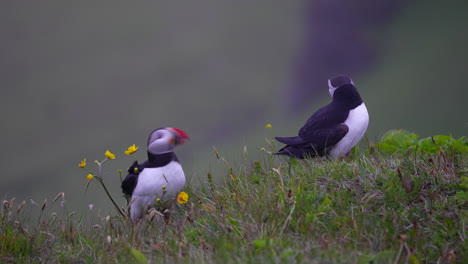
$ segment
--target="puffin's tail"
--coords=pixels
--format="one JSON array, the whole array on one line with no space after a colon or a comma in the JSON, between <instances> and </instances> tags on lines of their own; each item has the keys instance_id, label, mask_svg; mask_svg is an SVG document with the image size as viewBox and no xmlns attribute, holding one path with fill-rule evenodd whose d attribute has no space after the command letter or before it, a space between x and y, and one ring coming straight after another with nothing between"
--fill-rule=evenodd
<instances>
[{"instance_id":1,"label":"puffin's tail","mask_svg":"<svg viewBox=\"0 0 468 264\"><path fill-rule=\"evenodd\" d=\"M284 155L300 159L303 159L305 154L303 149L293 146L287 145L274 154L275 155Z\"/></svg>"},{"instance_id":2,"label":"puffin's tail","mask_svg":"<svg viewBox=\"0 0 468 264\"><path fill-rule=\"evenodd\" d=\"M289 146L285 146L287 147L284 147L277 152L273 154L276 155L287 155L291 156L290 150L289 152L287 149Z\"/></svg>"},{"instance_id":3,"label":"puffin's tail","mask_svg":"<svg viewBox=\"0 0 468 264\"><path fill-rule=\"evenodd\" d=\"M275 137L276 140L281 143L285 144L287 145L278 151L279 152L274 153L274 155L285 155L293 157L297 157L300 152L300 150L296 147L294 146L297 146L303 143L303 139L298 136L294 136L296 137Z\"/></svg>"},{"instance_id":4,"label":"puffin's tail","mask_svg":"<svg viewBox=\"0 0 468 264\"><path fill-rule=\"evenodd\" d=\"M301 159L308 157L315 157L319 155L319 154L311 145L305 142L301 137L298 136L294 137L275 137L276 140L282 143L286 144L286 146L280 149L278 152L274 153L274 155L285 155L296 158Z\"/></svg>"}]
</instances>

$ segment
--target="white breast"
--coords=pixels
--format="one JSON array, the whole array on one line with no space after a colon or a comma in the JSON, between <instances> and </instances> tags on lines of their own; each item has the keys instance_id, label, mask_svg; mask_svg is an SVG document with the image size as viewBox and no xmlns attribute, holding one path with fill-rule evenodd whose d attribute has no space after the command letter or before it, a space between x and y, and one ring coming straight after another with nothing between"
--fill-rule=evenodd
<instances>
[{"instance_id":1,"label":"white breast","mask_svg":"<svg viewBox=\"0 0 468 264\"><path fill-rule=\"evenodd\" d=\"M183 190L186 181L184 172L179 162L173 161L163 167L155 168L146 168L139 174L138 181L132 196L131 214L133 219L137 218L141 218L141 216L147 208L155 204L157 198L161 199L161 202L170 205L176 200L179 193ZM163 191L163 186L167 187Z\"/></svg>"},{"instance_id":2,"label":"white breast","mask_svg":"<svg viewBox=\"0 0 468 264\"><path fill-rule=\"evenodd\" d=\"M330 152L330 156L336 159L346 154L360 141L367 129L369 121L369 117L367 109L363 102L361 105L350 111L348 117L344 123L348 126L349 130L345 137L341 140L334 146Z\"/></svg>"}]
</instances>

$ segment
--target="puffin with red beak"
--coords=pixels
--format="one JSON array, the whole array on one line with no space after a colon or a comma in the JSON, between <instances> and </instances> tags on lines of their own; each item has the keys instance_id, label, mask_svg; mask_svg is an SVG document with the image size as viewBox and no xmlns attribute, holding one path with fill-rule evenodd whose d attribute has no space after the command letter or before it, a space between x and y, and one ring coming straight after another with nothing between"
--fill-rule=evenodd
<instances>
[{"instance_id":1,"label":"puffin with red beak","mask_svg":"<svg viewBox=\"0 0 468 264\"><path fill-rule=\"evenodd\" d=\"M130 205L130 215L132 220L136 221L142 218L149 208L153 206L157 203L159 208L164 214L167 222L170 216L170 209L176 200L179 194L184 188L186 180L184 172L174 152L174 147L185 143L189 138L185 132L176 128L165 127L154 130L149 137L147 147L148 160L140 164L136 160L128 171L129 173L122 183L121 188Z\"/></svg>"}]
</instances>

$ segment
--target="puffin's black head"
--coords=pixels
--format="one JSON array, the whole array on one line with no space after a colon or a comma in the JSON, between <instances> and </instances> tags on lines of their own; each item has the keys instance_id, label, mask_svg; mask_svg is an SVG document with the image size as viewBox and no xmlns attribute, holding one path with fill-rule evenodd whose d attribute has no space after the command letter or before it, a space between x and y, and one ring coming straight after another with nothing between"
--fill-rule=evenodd
<instances>
[{"instance_id":1,"label":"puffin's black head","mask_svg":"<svg viewBox=\"0 0 468 264\"><path fill-rule=\"evenodd\" d=\"M183 131L179 129L175 128L167 127L162 127L164 128L159 128L153 131L150 135L148 141L148 152L155 154L164 154L162 153L172 152L175 146L180 145L186 142L189 138L187 134Z\"/></svg>"},{"instance_id":2,"label":"puffin's black head","mask_svg":"<svg viewBox=\"0 0 468 264\"><path fill-rule=\"evenodd\" d=\"M328 80L329 92L332 98L336 89L342 86L348 84L352 84L354 87L354 84L351 78L345 75L338 75L334 77L333 77Z\"/></svg>"}]
</instances>

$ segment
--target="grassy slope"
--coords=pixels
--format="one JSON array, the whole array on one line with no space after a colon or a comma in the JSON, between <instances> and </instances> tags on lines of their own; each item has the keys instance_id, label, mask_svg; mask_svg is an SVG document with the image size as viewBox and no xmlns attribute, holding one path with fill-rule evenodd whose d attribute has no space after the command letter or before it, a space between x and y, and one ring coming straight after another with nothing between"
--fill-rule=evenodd
<instances>
[{"instance_id":1,"label":"grassy slope","mask_svg":"<svg viewBox=\"0 0 468 264\"><path fill-rule=\"evenodd\" d=\"M195 177L203 175L213 162L211 149L214 144L227 155L234 155L247 143L251 152L264 145L264 124L272 122L276 135L293 135L309 115L329 100L325 88L322 103L310 106L301 116L293 116L281 107L280 87L287 84L291 58L298 40L300 4L281 1L275 4L253 6L247 2L238 7L242 14L241 23L237 12L230 12L232 7L220 2L209 6L217 10L206 17L194 19L188 12L202 8L198 3L184 4L186 11L181 12L177 4L156 4L150 9L132 4L119 6L95 8L84 4L80 7L66 5L45 16L40 12L49 10L41 2L34 6L29 3L14 12L7 12L12 19L29 21L33 35L25 34L23 43L34 43L20 48L14 55L25 68L12 89L5 85L6 96L0 97L0 120L4 127L0 132L5 150L0 161L3 172L0 182L0 195L39 199L64 190L70 201L83 206L92 201L101 208L107 204L99 202L101 195L83 195L80 188L86 180L75 165L85 156L91 161L102 156L106 149L120 152L132 143L144 146L148 132L155 126L167 124L186 129L194 140L179 150L187 172ZM368 75L355 79L371 113L369 136L371 141L388 129L402 127L428 135L441 133L462 136L466 132L465 116L456 114L466 112L467 89L463 86L466 69L468 35L464 33L468 18L464 13L464 0L447 3L432 1L415 1L379 36L383 57ZM120 193L115 173L107 177L112 193ZM128 158L108 170L125 169L132 162ZM187 23L193 24L193 33L184 33ZM129 12L138 19L122 20ZM263 34L264 28L274 28L274 33ZM52 40L43 37L43 32L51 32ZM5 23L5 29L22 25ZM51 17L52 22L46 23L43 17ZM142 151L137 158L145 159Z\"/></svg>"},{"instance_id":2,"label":"grassy slope","mask_svg":"<svg viewBox=\"0 0 468 264\"><path fill-rule=\"evenodd\" d=\"M47 205L38 219L32 219L30 212L40 212L42 205L34 206L29 203L18 210L18 202L11 206L5 205L0 216L0 262L49 262L126 263L145 262L250 263L370 263L393 263L397 258L401 264L408 256L414 264L416 259L423 263L465 263L468 258L468 246L466 242L467 200L463 195L467 187L460 182L468 177L468 157L450 153L422 157L420 153L390 156L374 153L355 153L350 158L338 161L318 160L294 162L290 165L287 161L274 159L266 150L263 160L253 161L246 155L238 165L233 166L221 157L219 162L225 164L224 184L214 185L210 176L199 189L188 189L189 203L177 206L170 225L163 224L160 216L155 215L152 221L146 221L134 227L117 217L110 217L95 210L84 214L74 214L68 206L60 207L61 197L52 205Z\"/></svg>"}]
</instances>

